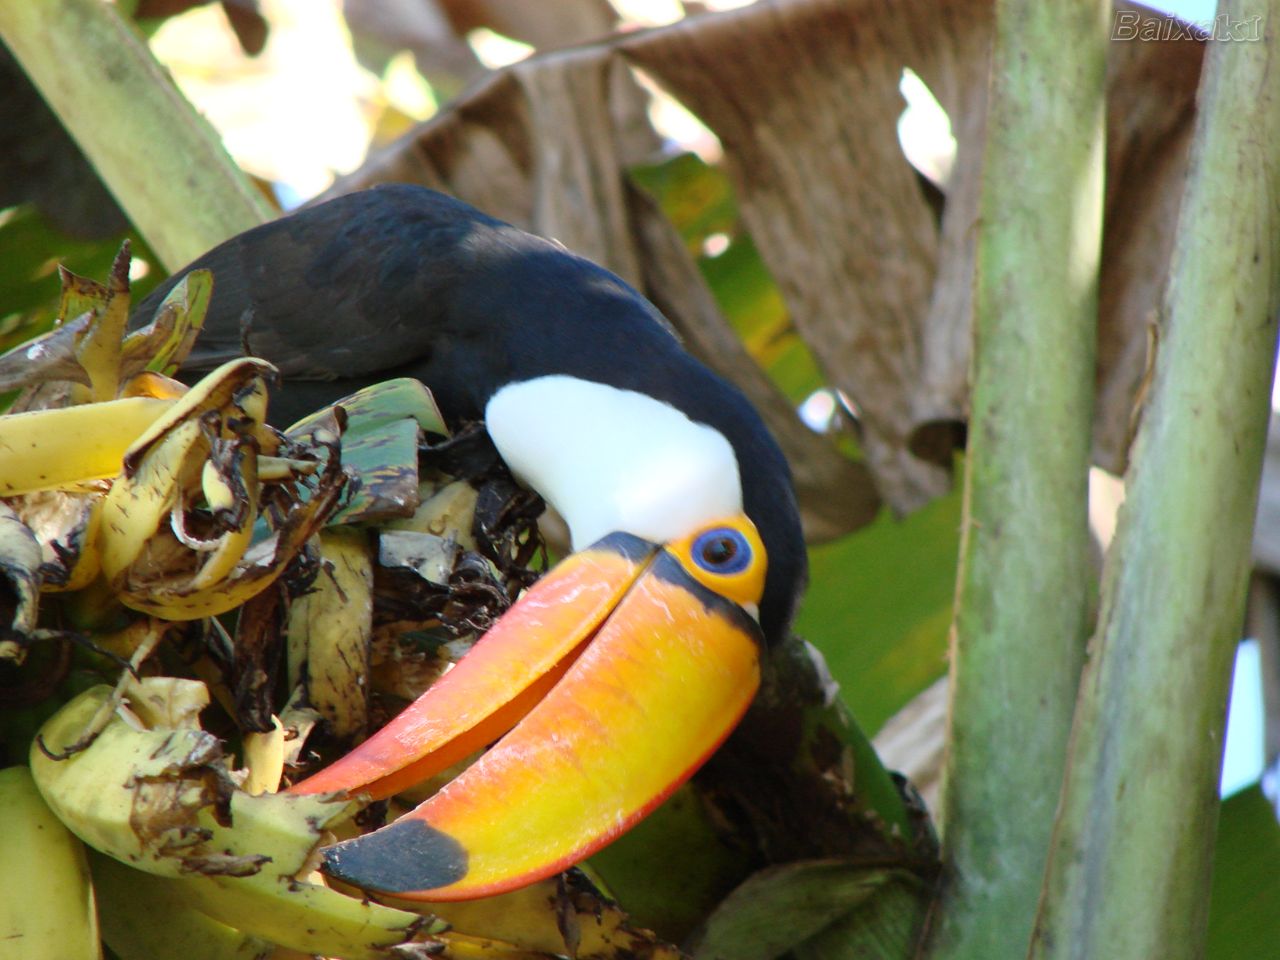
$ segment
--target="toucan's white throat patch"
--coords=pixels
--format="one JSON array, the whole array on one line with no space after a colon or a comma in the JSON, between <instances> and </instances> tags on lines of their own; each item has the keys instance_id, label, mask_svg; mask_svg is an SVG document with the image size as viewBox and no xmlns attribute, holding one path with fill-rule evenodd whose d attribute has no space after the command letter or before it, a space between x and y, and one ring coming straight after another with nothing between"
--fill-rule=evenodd
<instances>
[{"instance_id":1,"label":"toucan's white throat patch","mask_svg":"<svg viewBox=\"0 0 1280 960\"><path fill-rule=\"evenodd\" d=\"M691 420L682 412L646 394L558 374L510 384L496 392L485 407L486 425L497 449L514 474L542 495L566 519L575 551L589 545L610 532L623 531L656 542L670 541L714 520L742 512L741 474L732 446L718 430Z\"/></svg>"}]
</instances>

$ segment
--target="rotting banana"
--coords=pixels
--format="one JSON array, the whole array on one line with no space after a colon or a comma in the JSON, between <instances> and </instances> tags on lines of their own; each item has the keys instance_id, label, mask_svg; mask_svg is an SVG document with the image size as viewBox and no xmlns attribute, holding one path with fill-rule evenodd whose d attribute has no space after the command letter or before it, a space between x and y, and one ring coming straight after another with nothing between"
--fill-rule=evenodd
<instances>
[{"instance_id":1,"label":"rotting banana","mask_svg":"<svg viewBox=\"0 0 1280 960\"><path fill-rule=\"evenodd\" d=\"M152 323L127 334L121 345L122 376L130 377L142 370L167 376L172 375L189 353L203 324L213 286L212 274L206 270L192 270L174 286L161 304Z\"/></svg>"},{"instance_id":2,"label":"rotting banana","mask_svg":"<svg viewBox=\"0 0 1280 960\"><path fill-rule=\"evenodd\" d=\"M207 550L208 554L200 568L190 581L190 592L199 593L216 587L230 576L252 542L254 522L259 512L259 483L256 451L248 444L230 444L227 456L207 459L201 473L201 488L210 511L226 532L207 545L193 540L183 541L199 551ZM172 512L174 531L185 514L185 506Z\"/></svg>"},{"instance_id":3,"label":"rotting banana","mask_svg":"<svg viewBox=\"0 0 1280 960\"><path fill-rule=\"evenodd\" d=\"M4 960L93 960L101 956L93 889L82 844L45 805L27 767L11 767L0 771L0 809L3 813L3 827L0 831L0 957Z\"/></svg>"},{"instance_id":4,"label":"rotting banana","mask_svg":"<svg viewBox=\"0 0 1280 960\"><path fill-rule=\"evenodd\" d=\"M274 793L279 787L285 764L285 729L279 717L272 715L273 728L269 732L248 732L243 735L243 759L247 775L242 787L245 792L255 796L264 793Z\"/></svg>"},{"instance_id":5,"label":"rotting banana","mask_svg":"<svg viewBox=\"0 0 1280 960\"><path fill-rule=\"evenodd\" d=\"M220 741L197 726L196 718L208 701L207 688L195 681L169 679L162 696L160 683L149 678L137 687L165 705L172 722L152 729L135 729L118 715L111 715L88 748L64 761L54 761L44 752L58 754L80 741L112 699L112 688L104 685L91 688L69 702L44 724L30 754L32 773L46 802L61 821L91 847L153 873L179 876L185 854L198 855L207 845L207 833L194 829L197 812L217 802L222 756ZM130 697L130 709L137 715L153 709L139 696ZM137 812L136 828L129 821Z\"/></svg>"},{"instance_id":6,"label":"rotting banana","mask_svg":"<svg viewBox=\"0 0 1280 960\"><path fill-rule=\"evenodd\" d=\"M76 591L88 586L98 574L100 565L96 539L101 505L106 492L104 487L99 490L68 491L62 490L40 491L13 498L9 501L15 512L34 534L41 547L41 591Z\"/></svg>"},{"instance_id":7,"label":"rotting banana","mask_svg":"<svg viewBox=\"0 0 1280 960\"><path fill-rule=\"evenodd\" d=\"M366 387L296 423L285 432L293 441L313 440L338 428L339 422L346 420L341 440L343 465L359 478L359 484L334 518L335 523L371 523L411 515L419 504L418 446L424 431L447 435L447 429L430 391L419 381L411 378L397 378ZM336 415L339 406L345 416Z\"/></svg>"},{"instance_id":8,"label":"rotting banana","mask_svg":"<svg viewBox=\"0 0 1280 960\"><path fill-rule=\"evenodd\" d=\"M103 573L114 582L123 576L176 508L181 510L184 491L197 489L211 448L201 418L206 413L227 420L234 412L260 421L265 411L265 376L274 369L264 362L247 358L222 365L180 399L169 404L166 415L152 424L125 453L124 475L115 482L104 506L102 538ZM238 402L242 391L251 410Z\"/></svg>"},{"instance_id":9,"label":"rotting banana","mask_svg":"<svg viewBox=\"0 0 1280 960\"><path fill-rule=\"evenodd\" d=\"M373 608L373 558L368 534L360 528L338 527L323 530L318 537L322 564L310 591L293 602L288 615L288 662L290 686L303 683L308 702L329 724L333 734L344 738L364 731L368 717L369 663Z\"/></svg>"},{"instance_id":10,"label":"rotting banana","mask_svg":"<svg viewBox=\"0 0 1280 960\"><path fill-rule=\"evenodd\" d=\"M100 537L102 571L125 605L170 620L189 620L214 616L239 606L274 582L334 509L345 478L335 462L319 477L308 500L294 503L282 518L272 513L269 536L252 545L259 505L258 451L273 454L277 442L264 423L266 408L266 377L275 369L265 362L245 357L219 367L183 396L124 456L124 474L115 481L103 504ZM200 511L199 530L187 519L193 507L206 498L210 502Z\"/></svg>"},{"instance_id":11,"label":"rotting banana","mask_svg":"<svg viewBox=\"0 0 1280 960\"><path fill-rule=\"evenodd\" d=\"M279 957L275 945L214 920L188 904L173 881L131 868L110 857L89 849L89 860L98 902L102 939L121 960L167 960L171 958L194 960L275 960Z\"/></svg>"},{"instance_id":12,"label":"rotting banana","mask_svg":"<svg viewBox=\"0 0 1280 960\"><path fill-rule=\"evenodd\" d=\"M420 504L411 517L391 520L380 525L380 529L411 531L431 534L441 537L452 537L462 549L472 551L478 548L472 531L478 495L476 488L466 480L455 480L434 491L422 491Z\"/></svg>"},{"instance_id":13,"label":"rotting banana","mask_svg":"<svg viewBox=\"0 0 1280 960\"><path fill-rule=\"evenodd\" d=\"M201 877L171 881L190 905L226 924L238 924L240 928L298 951L346 960L383 960L397 948L412 957L412 945L418 946L422 955L463 960L526 960L547 955L488 938L446 932L447 924L432 918L356 899L316 883L300 883L265 866L261 874L245 878Z\"/></svg>"},{"instance_id":14,"label":"rotting banana","mask_svg":"<svg viewBox=\"0 0 1280 960\"><path fill-rule=\"evenodd\" d=\"M587 960L634 956L660 960L679 960L683 956L677 948L661 940L652 932L632 926L625 913L612 901L595 891L583 875L574 871L563 880L551 878L502 895L477 900L442 903L416 902L378 894L378 900L407 910L422 909L448 922L456 933L480 932L526 949Z\"/></svg>"},{"instance_id":15,"label":"rotting banana","mask_svg":"<svg viewBox=\"0 0 1280 960\"><path fill-rule=\"evenodd\" d=\"M35 781L62 822L94 848L142 870L171 879L176 896L217 921L291 949L331 957L385 959L391 946L424 943L429 951L445 951L436 938L447 926L434 919L349 897L327 887L306 881L318 846L330 827L350 817L360 804L326 796L304 797L280 794L249 795L235 787L218 739L198 728L197 716L209 697L202 684L170 678L144 678L129 691L127 710L116 714L90 746L64 761L52 761L39 747L32 750ZM55 752L74 742L111 690L102 685L71 701L42 727L39 743ZM471 938L463 938L458 949L471 949Z\"/></svg>"},{"instance_id":16,"label":"rotting banana","mask_svg":"<svg viewBox=\"0 0 1280 960\"><path fill-rule=\"evenodd\" d=\"M106 285L75 275L64 267L59 268L63 284L60 316L75 316L85 309L92 311L94 319L77 343L77 359L88 375L90 398L95 401L108 401L115 397L120 384L122 347L129 315L129 246L126 240L113 260Z\"/></svg>"},{"instance_id":17,"label":"rotting banana","mask_svg":"<svg viewBox=\"0 0 1280 960\"><path fill-rule=\"evenodd\" d=\"M208 270L193 270L177 283L161 305L151 323L122 337L129 308L127 281L127 250L122 250L112 267L112 278L107 285L60 270L63 287L58 315L59 323L52 331L23 342L0 357L0 390L10 390L50 381L67 381L83 386L98 381L90 393L98 400L113 399L113 385L146 371L170 375L187 356L204 321L213 282Z\"/></svg>"},{"instance_id":18,"label":"rotting banana","mask_svg":"<svg viewBox=\"0 0 1280 960\"><path fill-rule=\"evenodd\" d=\"M40 545L33 533L7 504L0 502L0 582L9 596L13 611L8 623L0 622L0 661L9 660L20 664L25 658L25 640L30 637L36 626L41 579L40 568L42 558Z\"/></svg>"},{"instance_id":19,"label":"rotting banana","mask_svg":"<svg viewBox=\"0 0 1280 960\"><path fill-rule=\"evenodd\" d=\"M0 416L0 496L12 496L32 491L53 489L114 476L120 472L125 452L174 405L175 401L148 397L131 397L55 409L31 411Z\"/></svg>"}]
</instances>

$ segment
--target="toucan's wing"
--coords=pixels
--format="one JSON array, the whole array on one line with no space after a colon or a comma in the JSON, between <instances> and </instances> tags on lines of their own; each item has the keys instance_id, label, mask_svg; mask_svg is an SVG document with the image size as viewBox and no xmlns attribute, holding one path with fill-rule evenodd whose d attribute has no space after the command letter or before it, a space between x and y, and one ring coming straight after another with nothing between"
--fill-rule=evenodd
<instances>
[{"instance_id":1,"label":"toucan's wing","mask_svg":"<svg viewBox=\"0 0 1280 960\"><path fill-rule=\"evenodd\" d=\"M146 298L135 313L135 323L147 323L175 281L192 268L209 268L214 274L214 289L204 328L185 367L194 371L205 371L248 352L273 362L287 379L332 381L363 377L404 366L429 354L439 317L444 313L451 280L475 249L468 236L475 233L485 237L502 224L445 195L393 184L348 195L264 225L229 240L186 267Z\"/></svg>"}]
</instances>

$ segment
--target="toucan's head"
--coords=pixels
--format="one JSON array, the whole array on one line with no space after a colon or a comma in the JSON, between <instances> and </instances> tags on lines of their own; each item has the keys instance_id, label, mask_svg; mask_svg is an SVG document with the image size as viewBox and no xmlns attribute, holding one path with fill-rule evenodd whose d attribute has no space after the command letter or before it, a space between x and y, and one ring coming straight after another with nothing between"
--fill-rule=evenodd
<instances>
[{"instance_id":1,"label":"toucan's head","mask_svg":"<svg viewBox=\"0 0 1280 960\"><path fill-rule=\"evenodd\" d=\"M399 184L340 197L235 237L191 265L212 269L216 290L191 364L207 369L247 349L279 365L295 398L329 401L372 380L414 375L430 386L448 417L484 419L497 449L514 473L543 496L568 523L574 552L531 588L458 664L393 721L346 757L292 788L306 794L340 789L388 797L488 747L463 773L395 824L326 850L326 871L363 888L430 900L474 898L521 886L580 861L636 822L685 781L732 730L758 689L762 650L786 634L807 567L786 459L743 394L684 352L652 304L616 276L561 248L433 191ZM172 280L141 307L158 304Z\"/></svg>"}]
</instances>

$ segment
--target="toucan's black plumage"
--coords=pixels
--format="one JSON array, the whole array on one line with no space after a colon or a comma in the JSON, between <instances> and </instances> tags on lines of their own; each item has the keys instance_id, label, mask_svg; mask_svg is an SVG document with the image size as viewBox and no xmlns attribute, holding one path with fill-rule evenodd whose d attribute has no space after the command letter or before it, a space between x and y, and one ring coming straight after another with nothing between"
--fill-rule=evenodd
<instances>
[{"instance_id":1,"label":"toucan's black plumage","mask_svg":"<svg viewBox=\"0 0 1280 960\"><path fill-rule=\"evenodd\" d=\"M740 468L744 508L759 530L768 555L768 574L759 616L766 637L774 641L787 629L806 575L806 559L789 471L781 451L744 395L684 351L655 307L619 277L545 239L533 236L445 195L412 185L388 185L334 199L248 231L210 251L151 294L140 306L134 320L145 323L177 278L191 268L211 269L215 288L204 328L187 368L204 371L247 351L279 366L287 385L273 400L273 419L285 423L370 383L396 376L413 376L428 384L448 420L481 419L488 399L503 385L556 373L648 394L721 432L733 446Z\"/></svg>"}]
</instances>

